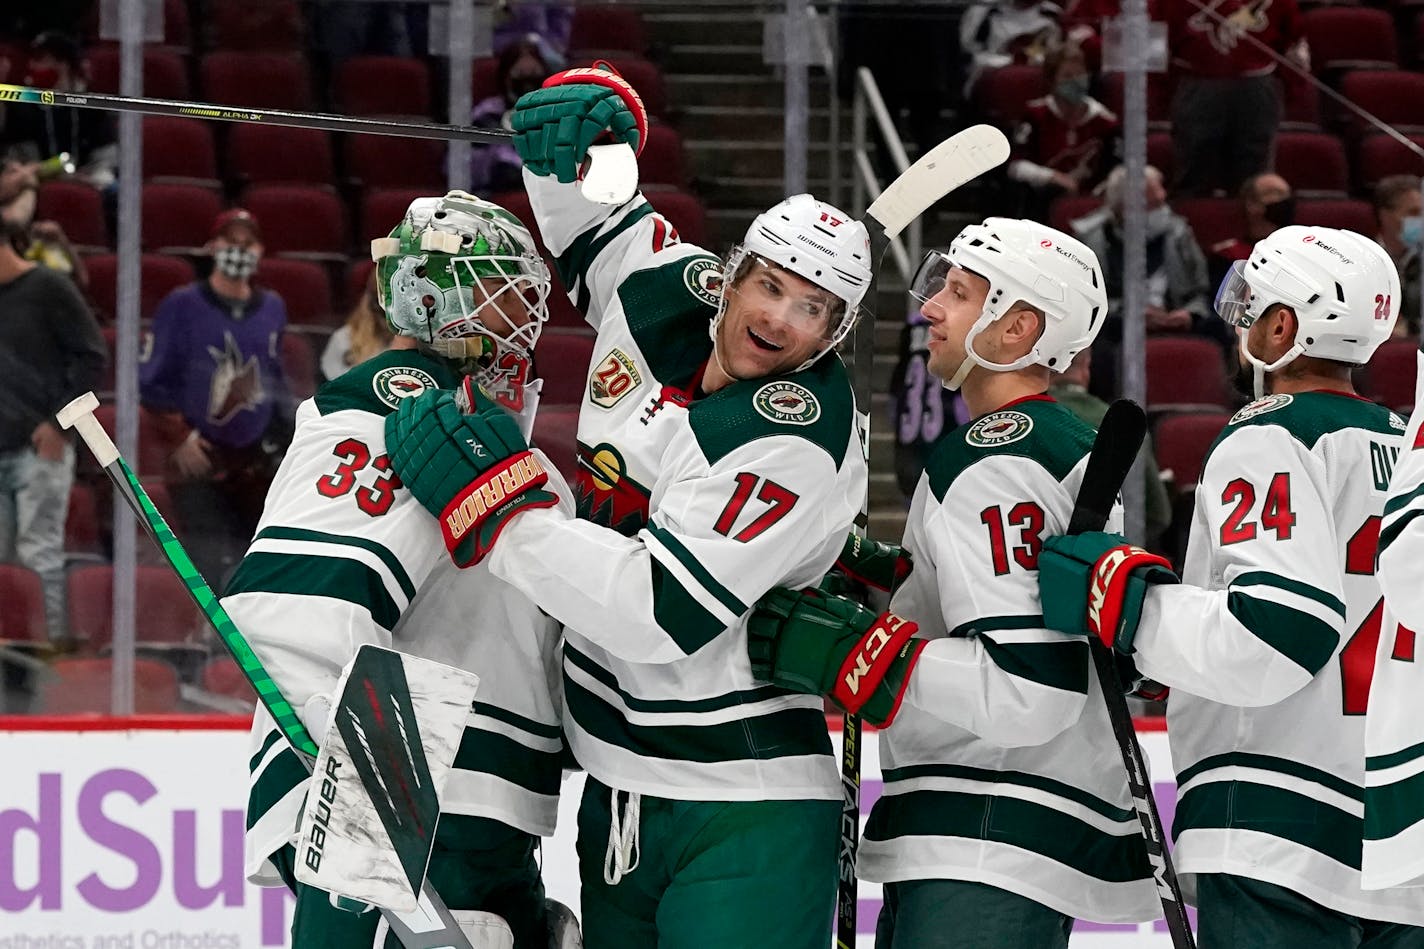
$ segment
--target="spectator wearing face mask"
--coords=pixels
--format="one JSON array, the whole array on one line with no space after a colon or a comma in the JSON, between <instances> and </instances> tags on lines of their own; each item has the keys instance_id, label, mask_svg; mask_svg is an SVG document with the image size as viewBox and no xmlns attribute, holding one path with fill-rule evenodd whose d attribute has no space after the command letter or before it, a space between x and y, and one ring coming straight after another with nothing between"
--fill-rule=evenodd
<instances>
[{"instance_id":1,"label":"spectator wearing face mask","mask_svg":"<svg viewBox=\"0 0 1424 949\"><path fill-rule=\"evenodd\" d=\"M1373 203L1379 229L1375 240L1389 252L1400 275L1402 296L1400 318L1396 323L1395 334L1399 336L1419 336L1421 323L1420 266L1421 243L1424 239L1424 197L1421 193L1419 177L1410 175L1396 175L1383 178L1374 186Z\"/></svg>"},{"instance_id":2,"label":"spectator wearing face mask","mask_svg":"<svg viewBox=\"0 0 1424 949\"><path fill-rule=\"evenodd\" d=\"M1296 203L1291 186L1282 176L1273 171L1250 176L1242 185L1238 194L1245 223L1244 235L1212 244L1209 253L1209 276L1213 287L1218 286L1235 261L1247 259L1254 245L1277 229L1294 223Z\"/></svg>"},{"instance_id":3,"label":"spectator wearing face mask","mask_svg":"<svg viewBox=\"0 0 1424 949\"><path fill-rule=\"evenodd\" d=\"M526 93L536 90L553 71L536 36L530 35L506 47L499 57L496 77L500 93L483 99L472 108L471 125L480 128L509 128L509 116L515 102ZM470 149L471 189L485 195L522 188L522 163L511 143L476 145Z\"/></svg>"},{"instance_id":4,"label":"spectator wearing face mask","mask_svg":"<svg viewBox=\"0 0 1424 949\"><path fill-rule=\"evenodd\" d=\"M106 183L116 159L114 144L116 138L112 115L100 110L44 106L26 103L10 103L0 108L0 150L24 162L37 162L65 153L86 172ZM75 39L64 33L50 31L39 35L31 45L24 85L64 92L81 93L87 89L87 78L80 46Z\"/></svg>"},{"instance_id":5,"label":"spectator wearing face mask","mask_svg":"<svg viewBox=\"0 0 1424 949\"><path fill-rule=\"evenodd\" d=\"M1092 79L1081 47L1068 43L1053 50L1044 62L1044 73L1051 93L1028 103L1025 118L1016 131L1014 155L1008 166L1008 177L1028 187L1032 194L1026 216L1043 219L1053 197L1090 190L1106 175L1121 125L1116 115L1088 94Z\"/></svg>"},{"instance_id":6,"label":"spectator wearing face mask","mask_svg":"<svg viewBox=\"0 0 1424 949\"><path fill-rule=\"evenodd\" d=\"M253 534L271 477L290 438L293 411L281 368L280 343L288 318L281 296L250 283L263 251L259 222L247 211L233 208L217 215L207 247L214 266L208 277L172 291L158 306L140 364L140 398L145 407L161 415L166 434L174 445L167 474L171 495L188 535L184 539L193 560L208 581L217 589L242 555Z\"/></svg>"}]
</instances>

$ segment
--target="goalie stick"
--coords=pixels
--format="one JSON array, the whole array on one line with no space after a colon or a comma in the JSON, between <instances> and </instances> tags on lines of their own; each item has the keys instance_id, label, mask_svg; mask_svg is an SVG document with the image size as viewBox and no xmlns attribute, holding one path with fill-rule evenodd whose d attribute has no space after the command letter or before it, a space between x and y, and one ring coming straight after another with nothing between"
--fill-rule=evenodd
<instances>
[{"instance_id":1,"label":"goalie stick","mask_svg":"<svg viewBox=\"0 0 1424 949\"><path fill-rule=\"evenodd\" d=\"M166 562L179 575L193 601L215 630L308 772L312 771L320 749L278 688L172 532L135 475L93 413L99 402L91 391L70 402L56 416L63 427L77 430L121 495L158 546ZM469 940L431 885L425 880L414 913L402 914L381 907L382 915L406 949L471 949Z\"/></svg>"},{"instance_id":2,"label":"goalie stick","mask_svg":"<svg viewBox=\"0 0 1424 949\"><path fill-rule=\"evenodd\" d=\"M1006 162L1011 148L1003 132L990 125L977 125L958 132L923 155L890 184L868 208L863 222L870 235L871 278L862 305L865 309L852 336L853 369L852 383L858 423L868 463L875 318L876 275L893 238L937 201L974 178ZM860 716L847 714L843 718L841 839L838 849L837 949L854 949L858 911L856 867L860 816L861 748L862 733ZM857 528L862 535L868 528L869 485Z\"/></svg>"},{"instance_id":3,"label":"goalie stick","mask_svg":"<svg viewBox=\"0 0 1424 949\"><path fill-rule=\"evenodd\" d=\"M1139 820L1155 884L1174 949L1195 949L1195 943L1149 781L1141 747L1137 739L1125 696L1119 686L1113 652L1096 636L1089 636L1089 647L1115 739L1125 768L1129 790ZM1102 530L1143 443L1148 423L1141 407L1128 400L1117 400L1110 406L1099 427L1069 523L1068 535Z\"/></svg>"}]
</instances>

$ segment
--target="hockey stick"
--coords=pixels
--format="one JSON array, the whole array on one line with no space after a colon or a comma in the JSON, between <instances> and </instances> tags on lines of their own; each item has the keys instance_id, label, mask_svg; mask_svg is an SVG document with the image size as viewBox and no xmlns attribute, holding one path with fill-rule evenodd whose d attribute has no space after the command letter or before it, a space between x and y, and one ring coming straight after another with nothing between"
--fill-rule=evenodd
<instances>
[{"instance_id":1,"label":"hockey stick","mask_svg":"<svg viewBox=\"0 0 1424 949\"><path fill-rule=\"evenodd\" d=\"M150 536L154 539L169 566L179 575L193 601L215 630L308 772L312 772L320 749L195 566L112 441L93 413L99 402L92 392L79 396L56 414L63 428L75 428ZM470 942L427 880L422 889L417 910L410 914L398 914L382 907L381 912L406 949L471 949Z\"/></svg>"},{"instance_id":2,"label":"hockey stick","mask_svg":"<svg viewBox=\"0 0 1424 949\"><path fill-rule=\"evenodd\" d=\"M451 141L455 140L482 143L510 143L514 135L511 130L343 116L329 113L245 109L208 103L91 93L73 93L0 83L0 103L20 103L51 107L71 107L232 122ZM602 204L623 204L637 188L637 162L629 145L592 145L582 176L584 197Z\"/></svg>"},{"instance_id":3,"label":"hockey stick","mask_svg":"<svg viewBox=\"0 0 1424 949\"><path fill-rule=\"evenodd\" d=\"M864 311L852 335L853 369L851 384L868 464L877 276L892 239L933 204L972 179L1004 163L1011 151L1004 133L989 125L976 125L955 134L923 155L896 179L870 204L863 221L870 235L871 278L862 304ZM859 715L846 714L843 719L841 840L838 850L837 939L838 949L853 949L856 938L858 902L856 863L859 836L862 728ZM857 527L863 535L868 528L869 485Z\"/></svg>"},{"instance_id":4,"label":"hockey stick","mask_svg":"<svg viewBox=\"0 0 1424 949\"><path fill-rule=\"evenodd\" d=\"M1119 685L1113 652L1096 636L1089 636L1089 648L1112 728L1126 772L1129 790L1141 825L1142 835L1174 949L1194 949L1195 943L1149 781L1148 774L1127 703ZM1116 400L1109 408L1098 429L1066 533L1071 534L1102 530L1144 441L1148 422L1142 408L1129 400Z\"/></svg>"}]
</instances>

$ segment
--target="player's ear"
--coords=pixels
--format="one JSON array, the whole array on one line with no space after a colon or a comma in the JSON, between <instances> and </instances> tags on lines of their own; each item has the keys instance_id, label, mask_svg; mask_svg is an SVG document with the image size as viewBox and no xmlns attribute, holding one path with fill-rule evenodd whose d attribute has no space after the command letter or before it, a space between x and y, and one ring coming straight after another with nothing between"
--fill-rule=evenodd
<instances>
[{"instance_id":1,"label":"player's ear","mask_svg":"<svg viewBox=\"0 0 1424 949\"><path fill-rule=\"evenodd\" d=\"M1046 321L1042 312L1035 308L1024 304L1017 304L1004 318L1005 323L1002 341L1005 347L1013 351L1014 358L1027 353L1039 338L1044 330Z\"/></svg>"}]
</instances>

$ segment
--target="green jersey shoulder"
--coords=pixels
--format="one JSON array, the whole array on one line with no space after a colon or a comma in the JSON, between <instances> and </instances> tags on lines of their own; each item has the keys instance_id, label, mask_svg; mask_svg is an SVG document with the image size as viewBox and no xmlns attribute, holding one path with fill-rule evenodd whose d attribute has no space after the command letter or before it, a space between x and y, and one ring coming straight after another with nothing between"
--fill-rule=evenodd
<instances>
[{"instance_id":1,"label":"green jersey shoulder","mask_svg":"<svg viewBox=\"0 0 1424 949\"><path fill-rule=\"evenodd\" d=\"M974 420L942 436L932 449L926 467L931 490L940 502L957 478L981 460L996 456L1018 456L1038 464L1060 483L1091 449L1095 434L1094 429L1053 399L1041 397L1022 400Z\"/></svg>"},{"instance_id":2,"label":"green jersey shoulder","mask_svg":"<svg viewBox=\"0 0 1424 949\"><path fill-rule=\"evenodd\" d=\"M416 350L390 350L359 364L340 376L322 385L315 395L316 408L323 415L345 410L358 410L384 416L395 410L402 399L415 396L431 388L453 388L458 381L454 373L438 358Z\"/></svg>"},{"instance_id":3,"label":"green jersey shoulder","mask_svg":"<svg viewBox=\"0 0 1424 949\"><path fill-rule=\"evenodd\" d=\"M1249 404L1237 412L1212 444L1207 456L1233 434L1244 429L1266 426L1278 426L1301 444L1310 452L1323 435L1351 428L1397 436L1402 434L1407 424L1401 417L1387 408L1361 398L1344 393L1321 391L1309 391L1300 393L1270 395Z\"/></svg>"}]
</instances>

